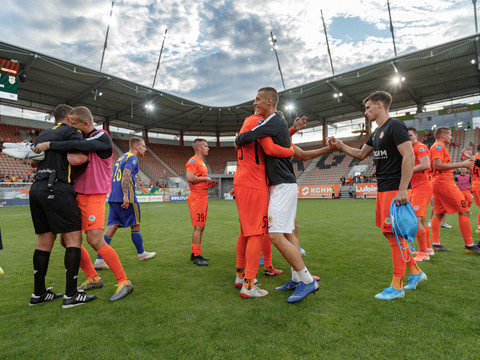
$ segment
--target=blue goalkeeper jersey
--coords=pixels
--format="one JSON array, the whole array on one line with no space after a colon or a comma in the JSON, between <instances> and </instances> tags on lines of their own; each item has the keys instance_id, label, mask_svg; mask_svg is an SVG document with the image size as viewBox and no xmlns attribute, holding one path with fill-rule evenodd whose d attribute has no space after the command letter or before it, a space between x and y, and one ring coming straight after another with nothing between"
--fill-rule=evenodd
<instances>
[{"instance_id":1,"label":"blue goalkeeper jersey","mask_svg":"<svg viewBox=\"0 0 480 360\"><path fill-rule=\"evenodd\" d=\"M120 156L120 157L116 162L113 169L111 192L108 202L116 202L123 203L123 198L122 181L124 169L126 168L131 170L131 181L128 188L128 192L129 202L131 203L138 202L135 193L135 186L136 182L137 174L139 170L138 158L130 152L127 152Z\"/></svg>"}]
</instances>

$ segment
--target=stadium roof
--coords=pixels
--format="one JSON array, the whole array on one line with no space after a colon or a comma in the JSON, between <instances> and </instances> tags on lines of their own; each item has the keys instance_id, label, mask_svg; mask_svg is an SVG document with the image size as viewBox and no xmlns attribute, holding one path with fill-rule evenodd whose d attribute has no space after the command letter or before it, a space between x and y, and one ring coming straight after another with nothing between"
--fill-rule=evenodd
<instances>
[{"instance_id":1,"label":"stadium roof","mask_svg":"<svg viewBox=\"0 0 480 360\"><path fill-rule=\"evenodd\" d=\"M204 105L104 73L51 57L37 52L0 42L0 58L20 62L18 101L1 99L0 104L50 113L57 104L66 103L73 106L84 105L91 109L97 123L109 122L113 126L171 134L225 136L232 135L239 130L244 118L253 112L253 100L240 104L220 107ZM423 105L478 95L480 91L479 50L479 37L474 35L346 72L280 92L280 108L291 119L296 115L306 114L309 118L308 127L334 123L363 116L362 100L373 91L381 89L391 92L394 100L391 107L393 111L413 108L422 109ZM395 75L406 78L395 85L391 82ZM294 104L295 110L286 110L286 104ZM145 104L150 104L155 108L148 110ZM333 97L341 92L342 96Z\"/></svg>"}]
</instances>

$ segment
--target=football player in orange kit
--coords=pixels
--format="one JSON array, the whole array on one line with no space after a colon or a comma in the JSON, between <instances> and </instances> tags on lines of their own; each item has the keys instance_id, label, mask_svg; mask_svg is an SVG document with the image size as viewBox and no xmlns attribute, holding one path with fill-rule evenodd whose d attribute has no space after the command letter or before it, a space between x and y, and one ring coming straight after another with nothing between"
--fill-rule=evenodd
<instances>
[{"instance_id":1,"label":"football player in orange kit","mask_svg":"<svg viewBox=\"0 0 480 360\"><path fill-rule=\"evenodd\" d=\"M204 162L204 158L209 154L209 148L206 139L196 138L193 143L193 147L195 155L189 159L186 165L186 176L191 191L188 197L188 203L192 224L194 227L192 235L191 256L190 260L195 264L199 266L207 266L209 259L201 256L201 241L207 218L208 204L207 189L218 185L218 182L208 177L208 170Z\"/></svg>"},{"instance_id":2,"label":"football player in orange kit","mask_svg":"<svg viewBox=\"0 0 480 360\"><path fill-rule=\"evenodd\" d=\"M412 177L410 181L411 187L409 191L409 199L417 216L418 222L417 240L419 245L419 250L416 255L415 261L423 261L430 260L430 255L434 254L430 240L430 231L426 217L426 211L432 196L432 185L430 179L430 153L428 147L422 143L418 141L418 137L417 130L412 127L408 127L408 132L412 143L415 156L415 162Z\"/></svg>"},{"instance_id":3,"label":"football player in orange kit","mask_svg":"<svg viewBox=\"0 0 480 360\"><path fill-rule=\"evenodd\" d=\"M269 195L265 167L264 152L271 156L282 157L292 157L295 150L274 144L272 138L268 137L237 148L238 163L233 182L241 230L237 242L237 271L235 283L235 287L241 287L240 295L245 298L266 296L268 292L257 287L254 282L258 270L262 247L262 243L265 239L265 235L268 231L268 219L267 215ZM251 130L265 119L257 114L246 118L240 131L242 133ZM271 254L269 271L275 270L271 264Z\"/></svg>"},{"instance_id":4,"label":"football player in orange kit","mask_svg":"<svg viewBox=\"0 0 480 360\"><path fill-rule=\"evenodd\" d=\"M473 243L470 222L470 213L466 202L462 193L455 185L453 179L453 170L457 168L470 168L475 164L472 160L456 163L451 163L450 155L446 147L450 143L452 138L451 129L447 127L439 127L435 132L435 136L436 142L432 145L430 149L433 165L432 183L433 185L433 205L434 215L432 219L431 226L433 248L440 251L446 249L440 243L440 224L442 216L446 213L458 213L459 217L459 227L464 241L466 253L480 254L480 248Z\"/></svg>"},{"instance_id":5,"label":"football player in orange kit","mask_svg":"<svg viewBox=\"0 0 480 360\"><path fill-rule=\"evenodd\" d=\"M480 170L478 167L474 167L471 171L472 181L472 191L475 201L476 206L480 208ZM480 212L479 212L477 221L477 225L476 234L480 234ZM480 145L477 145L477 154L473 157L476 159L480 160Z\"/></svg>"}]
</instances>

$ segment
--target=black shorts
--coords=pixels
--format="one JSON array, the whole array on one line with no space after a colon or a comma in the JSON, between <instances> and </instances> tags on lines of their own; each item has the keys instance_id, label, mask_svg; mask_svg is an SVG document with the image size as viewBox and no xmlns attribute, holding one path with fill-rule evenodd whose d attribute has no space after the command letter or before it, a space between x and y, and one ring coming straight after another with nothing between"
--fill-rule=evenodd
<instances>
[{"instance_id":1,"label":"black shorts","mask_svg":"<svg viewBox=\"0 0 480 360\"><path fill-rule=\"evenodd\" d=\"M29 196L30 200L30 206L31 214L36 234L41 234L49 232L56 234L78 231L82 229L80 211L76 201L76 193L71 184L59 181L54 184L53 191L54 199L48 199L48 196L52 194L48 188L48 180L34 182L31 187Z\"/></svg>"}]
</instances>

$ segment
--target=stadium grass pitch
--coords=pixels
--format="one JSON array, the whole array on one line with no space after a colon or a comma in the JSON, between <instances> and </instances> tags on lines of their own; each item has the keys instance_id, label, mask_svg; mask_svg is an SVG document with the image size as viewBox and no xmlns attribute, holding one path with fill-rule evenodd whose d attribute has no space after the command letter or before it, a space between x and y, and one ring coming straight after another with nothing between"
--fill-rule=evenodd
<instances>
[{"instance_id":1,"label":"stadium grass pitch","mask_svg":"<svg viewBox=\"0 0 480 360\"><path fill-rule=\"evenodd\" d=\"M109 270L100 271L105 287L89 292L99 297L94 302L70 309L61 309L61 299L34 307L27 306L33 289L32 258L36 240L28 207L0 208L0 224L4 247L0 254L0 266L6 271L0 278L0 359L7 359L295 359L479 359L480 316L478 311L480 280L480 257L464 253L456 215L448 215L447 220L454 228L441 230L442 243L454 251L447 253L436 253L431 260L420 264L429 280L413 291L408 291L405 298L388 302L374 299L374 295L390 284L392 269L389 243L374 225L375 200L324 200L299 200L300 245L306 250L305 262L312 273L321 277L319 291L296 305L285 302L290 293L274 290L290 278L290 269L277 250L273 250L274 267L285 270L285 274L265 279L261 266L258 275L260 286L270 292L265 298L243 300L234 286L235 270L235 245L239 229L235 201L210 201L207 225L203 238L203 255L211 258L208 268L195 266L189 260L192 228L186 202L141 204L144 245L147 251L157 251L157 257L139 263L128 229L119 229L112 242L134 287L134 293L114 304L107 301L114 291L115 278ZM53 250L46 284L58 292L64 292L63 251L57 242ZM474 205L471 223L475 230L478 210ZM86 244L92 258L95 252ZM81 272L79 283L86 279ZM479 240L480 236L473 233L474 239Z\"/></svg>"}]
</instances>

